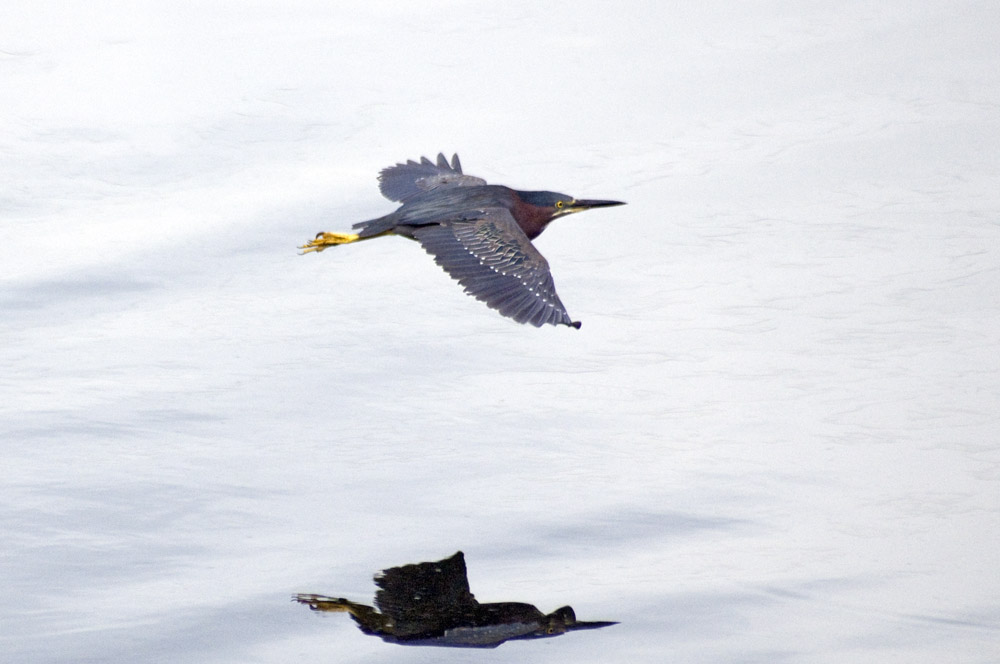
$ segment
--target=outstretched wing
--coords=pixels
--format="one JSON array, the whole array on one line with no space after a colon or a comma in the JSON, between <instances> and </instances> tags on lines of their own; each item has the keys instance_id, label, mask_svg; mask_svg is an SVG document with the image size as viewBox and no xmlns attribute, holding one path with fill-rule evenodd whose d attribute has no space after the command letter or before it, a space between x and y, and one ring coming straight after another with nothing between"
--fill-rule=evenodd
<instances>
[{"instance_id":1,"label":"outstretched wing","mask_svg":"<svg viewBox=\"0 0 1000 664\"><path fill-rule=\"evenodd\" d=\"M572 321L556 293L548 262L532 244L506 208L486 208L473 211L456 220L445 221L440 224L414 228L413 235L440 266L462 285L467 293L486 303L490 307L520 323L529 323L537 327L547 324L562 324L579 328L581 323Z\"/></svg>"},{"instance_id":2,"label":"outstretched wing","mask_svg":"<svg viewBox=\"0 0 1000 664\"><path fill-rule=\"evenodd\" d=\"M411 160L383 169L379 176L379 185L381 193L390 200L404 202L415 195L435 189L462 186L479 186L487 184L484 179L463 174L458 154L453 155L450 166L444 155L439 153L436 165L424 156L419 163Z\"/></svg>"}]
</instances>

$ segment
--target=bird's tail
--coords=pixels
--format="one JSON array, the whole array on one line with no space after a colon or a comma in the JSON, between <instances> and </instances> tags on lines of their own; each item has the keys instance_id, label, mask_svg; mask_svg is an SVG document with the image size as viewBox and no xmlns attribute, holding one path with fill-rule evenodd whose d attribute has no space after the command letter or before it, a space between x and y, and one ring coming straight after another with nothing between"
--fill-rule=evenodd
<instances>
[{"instance_id":1,"label":"bird's tail","mask_svg":"<svg viewBox=\"0 0 1000 664\"><path fill-rule=\"evenodd\" d=\"M351 229L355 229L360 239L366 239L390 233L396 225L396 220L394 214L390 214L382 217L353 224Z\"/></svg>"}]
</instances>

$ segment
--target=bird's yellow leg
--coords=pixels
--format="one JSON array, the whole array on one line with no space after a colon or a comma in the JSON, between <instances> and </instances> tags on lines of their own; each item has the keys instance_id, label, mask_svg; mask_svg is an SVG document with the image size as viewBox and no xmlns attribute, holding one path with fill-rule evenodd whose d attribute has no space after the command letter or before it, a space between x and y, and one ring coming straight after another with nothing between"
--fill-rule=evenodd
<instances>
[{"instance_id":1,"label":"bird's yellow leg","mask_svg":"<svg viewBox=\"0 0 1000 664\"><path fill-rule=\"evenodd\" d=\"M388 230L380 233L364 237L351 233L340 233L320 232L311 240L306 244L299 247L303 254L311 252L320 252L329 247L361 241L394 234L392 230Z\"/></svg>"},{"instance_id":2,"label":"bird's yellow leg","mask_svg":"<svg viewBox=\"0 0 1000 664\"><path fill-rule=\"evenodd\" d=\"M346 233L337 233L321 232L314 238L304 245L299 247L303 253L316 252L320 252L328 247L355 242L361 239L358 234Z\"/></svg>"}]
</instances>

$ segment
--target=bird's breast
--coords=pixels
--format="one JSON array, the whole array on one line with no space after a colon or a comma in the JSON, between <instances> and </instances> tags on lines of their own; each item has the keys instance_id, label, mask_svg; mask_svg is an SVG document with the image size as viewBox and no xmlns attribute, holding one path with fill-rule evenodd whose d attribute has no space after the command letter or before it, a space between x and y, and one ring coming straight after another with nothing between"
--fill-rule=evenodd
<instances>
[{"instance_id":1,"label":"bird's breast","mask_svg":"<svg viewBox=\"0 0 1000 664\"><path fill-rule=\"evenodd\" d=\"M512 215L529 239L533 239L542 233L551 218L547 211L543 209L518 200L514 204L511 210Z\"/></svg>"}]
</instances>

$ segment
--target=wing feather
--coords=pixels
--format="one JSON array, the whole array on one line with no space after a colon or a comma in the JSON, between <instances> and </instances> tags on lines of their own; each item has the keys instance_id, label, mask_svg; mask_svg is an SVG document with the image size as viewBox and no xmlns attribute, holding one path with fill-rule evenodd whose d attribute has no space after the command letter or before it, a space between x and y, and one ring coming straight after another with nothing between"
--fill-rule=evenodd
<instances>
[{"instance_id":1,"label":"wing feather","mask_svg":"<svg viewBox=\"0 0 1000 664\"><path fill-rule=\"evenodd\" d=\"M403 202L419 194L436 189L463 186L481 186L486 184L485 179L463 174L461 164L457 154L454 155L450 165L443 154L439 153L436 164L426 157L422 157L419 163L412 160L383 169L379 176L379 185L381 193L390 200Z\"/></svg>"},{"instance_id":2,"label":"wing feather","mask_svg":"<svg viewBox=\"0 0 1000 664\"><path fill-rule=\"evenodd\" d=\"M528 323L536 326L561 324L579 327L579 323L572 321L556 293L548 262L532 244L507 209L498 207L465 212L455 220L414 228L413 235L438 264L464 287L466 292L506 316L520 323Z\"/></svg>"}]
</instances>

